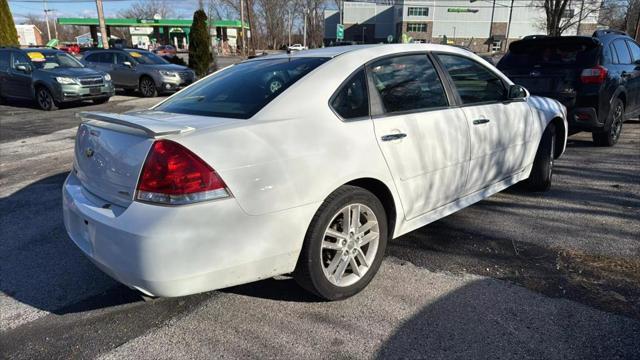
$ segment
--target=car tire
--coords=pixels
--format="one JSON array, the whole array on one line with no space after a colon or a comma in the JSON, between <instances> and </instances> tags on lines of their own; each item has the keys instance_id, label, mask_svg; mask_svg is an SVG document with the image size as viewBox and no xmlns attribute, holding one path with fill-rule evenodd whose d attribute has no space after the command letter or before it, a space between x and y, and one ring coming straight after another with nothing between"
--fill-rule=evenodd
<instances>
[{"instance_id":1,"label":"car tire","mask_svg":"<svg viewBox=\"0 0 640 360\"><path fill-rule=\"evenodd\" d=\"M527 191L538 192L546 191L550 188L552 180L555 152L556 135L555 124L550 123L545 130L539 145L532 167L529 177L525 183Z\"/></svg>"},{"instance_id":2,"label":"car tire","mask_svg":"<svg viewBox=\"0 0 640 360\"><path fill-rule=\"evenodd\" d=\"M103 104L108 102L110 98L111 97L100 97L102 98L97 98L92 100L93 103L96 104Z\"/></svg>"},{"instance_id":3,"label":"car tire","mask_svg":"<svg viewBox=\"0 0 640 360\"><path fill-rule=\"evenodd\" d=\"M593 141L596 146L614 146L618 141L622 131L622 127L624 120L624 104L620 98L616 98L612 104L605 129L602 131L593 132L592 137Z\"/></svg>"},{"instance_id":4,"label":"car tire","mask_svg":"<svg viewBox=\"0 0 640 360\"><path fill-rule=\"evenodd\" d=\"M150 78L146 76L144 76L140 79L139 86L139 90L143 97L154 97L158 95L158 91L156 87L155 82Z\"/></svg>"},{"instance_id":5,"label":"car tire","mask_svg":"<svg viewBox=\"0 0 640 360\"><path fill-rule=\"evenodd\" d=\"M36 102L40 109L47 111L53 111L58 109L58 104L55 100L49 89L44 86L40 86L36 88Z\"/></svg>"},{"instance_id":6,"label":"car tire","mask_svg":"<svg viewBox=\"0 0 640 360\"><path fill-rule=\"evenodd\" d=\"M356 294L365 288L375 275L383 259L386 248L388 234L386 213L380 200L370 192L359 187L349 186L342 186L327 197L314 216L308 229L294 275L295 280L303 288L326 300L338 300L347 298ZM349 221L347 227L343 226L346 217L355 219L357 211L357 221Z\"/></svg>"}]
</instances>

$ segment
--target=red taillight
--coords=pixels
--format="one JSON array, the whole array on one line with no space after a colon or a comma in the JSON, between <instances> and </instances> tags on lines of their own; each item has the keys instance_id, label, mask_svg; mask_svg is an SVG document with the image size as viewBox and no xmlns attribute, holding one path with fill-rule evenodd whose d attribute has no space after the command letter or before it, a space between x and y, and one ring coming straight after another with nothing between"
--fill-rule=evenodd
<instances>
[{"instance_id":1,"label":"red taillight","mask_svg":"<svg viewBox=\"0 0 640 360\"><path fill-rule=\"evenodd\" d=\"M601 84L605 81L607 73L607 69L599 65L588 69L584 69L581 74L580 79L583 84Z\"/></svg>"},{"instance_id":2,"label":"red taillight","mask_svg":"<svg viewBox=\"0 0 640 360\"><path fill-rule=\"evenodd\" d=\"M136 199L143 201L173 205L177 205L215 199L229 196L225 183L212 168L196 155L178 143L168 140L158 140L153 144L144 164L137 187Z\"/></svg>"}]
</instances>

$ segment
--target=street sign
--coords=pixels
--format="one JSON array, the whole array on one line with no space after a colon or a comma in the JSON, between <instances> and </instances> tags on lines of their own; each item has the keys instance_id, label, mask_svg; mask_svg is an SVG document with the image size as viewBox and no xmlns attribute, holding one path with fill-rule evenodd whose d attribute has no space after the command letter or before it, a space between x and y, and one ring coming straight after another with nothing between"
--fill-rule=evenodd
<instances>
[{"instance_id":1,"label":"street sign","mask_svg":"<svg viewBox=\"0 0 640 360\"><path fill-rule=\"evenodd\" d=\"M337 24L336 33L336 39L339 40L343 40L344 38L344 25L342 24Z\"/></svg>"}]
</instances>

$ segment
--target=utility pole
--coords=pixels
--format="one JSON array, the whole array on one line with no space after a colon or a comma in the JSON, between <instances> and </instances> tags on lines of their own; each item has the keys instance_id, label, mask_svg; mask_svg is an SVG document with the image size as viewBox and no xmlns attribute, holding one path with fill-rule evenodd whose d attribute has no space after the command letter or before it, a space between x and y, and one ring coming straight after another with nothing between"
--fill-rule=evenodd
<instances>
[{"instance_id":1,"label":"utility pole","mask_svg":"<svg viewBox=\"0 0 640 360\"><path fill-rule=\"evenodd\" d=\"M636 24L635 40L638 41L640 41L640 9L638 12L638 18Z\"/></svg>"},{"instance_id":2,"label":"utility pole","mask_svg":"<svg viewBox=\"0 0 640 360\"><path fill-rule=\"evenodd\" d=\"M104 49L108 49L109 47L107 34L104 16L103 7L103 0L96 0L97 13L98 13L99 26L102 40L102 44Z\"/></svg>"},{"instance_id":3,"label":"utility pole","mask_svg":"<svg viewBox=\"0 0 640 360\"><path fill-rule=\"evenodd\" d=\"M581 5L579 13L578 23L577 24L576 35L579 36L580 34L581 23L583 15L584 1L585 0L581 0Z\"/></svg>"},{"instance_id":4,"label":"utility pole","mask_svg":"<svg viewBox=\"0 0 640 360\"><path fill-rule=\"evenodd\" d=\"M511 25L512 19L513 10L514 0L511 0L510 7L509 18L508 20L506 33L505 40L505 50L506 50L509 44L510 29Z\"/></svg>"},{"instance_id":5,"label":"utility pole","mask_svg":"<svg viewBox=\"0 0 640 360\"><path fill-rule=\"evenodd\" d=\"M47 0L43 0L43 7L47 29L48 41L51 41L51 34L50 30L48 14L49 10L47 8Z\"/></svg>"},{"instance_id":6,"label":"utility pole","mask_svg":"<svg viewBox=\"0 0 640 360\"><path fill-rule=\"evenodd\" d=\"M248 46L248 53L251 55L255 55L256 48L255 44L255 40L254 31L255 30L254 21L252 16L252 12L253 6L252 0L246 0L246 7L249 29L250 27L250 46Z\"/></svg>"},{"instance_id":7,"label":"utility pole","mask_svg":"<svg viewBox=\"0 0 640 360\"><path fill-rule=\"evenodd\" d=\"M304 16L303 35L303 47L305 47L306 49L307 43L307 10L305 7L304 12Z\"/></svg>"},{"instance_id":8,"label":"utility pole","mask_svg":"<svg viewBox=\"0 0 640 360\"><path fill-rule=\"evenodd\" d=\"M240 0L240 7L241 27L241 40L242 38L241 47L241 55L245 57L246 51L246 41L244 23L244 0Z\"/></svg>"}]
</instances>

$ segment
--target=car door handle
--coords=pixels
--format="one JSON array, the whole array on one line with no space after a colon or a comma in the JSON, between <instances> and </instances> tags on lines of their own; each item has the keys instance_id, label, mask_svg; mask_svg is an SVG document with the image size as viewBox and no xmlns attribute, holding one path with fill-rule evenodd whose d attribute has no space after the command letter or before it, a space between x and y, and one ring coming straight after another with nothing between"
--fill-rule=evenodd
<instances>
[{"instance_id":1,"label":"car door handle","mask_svg":"<svg viewBox=\"0 0 640 360\"><path fill-rule=\"evenodd\" d=\"M407 135L404 133L397 133L393 134L388 134L381 137L381 140L384 141L389 141L398 140L406 137Z\"/></svg>"},{"instance_id":2,"label":"car door handle","mask_svg":"<svg viewBox=\"0 0 640 360\"><path fill-rule=\"evenodd\" d=\"M490 120L488 119L475 119L477 120L473 120L473 124L476 125L478 125L490 122Z\"/></svg>"},{"instance_id":3,"label":"car door handle","mask_svg":"<svg viewBox=\"0 0 640 360\"><path fill-rule=\"evenodd\" d=\"M621 77L627 79L625 78L629 78L631 75L631 73L628 73L623 71L621 74Z\"/></svg>"}]
</instances>

